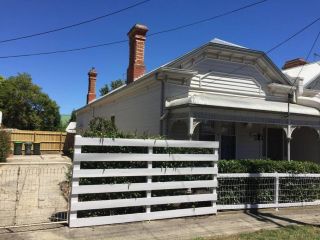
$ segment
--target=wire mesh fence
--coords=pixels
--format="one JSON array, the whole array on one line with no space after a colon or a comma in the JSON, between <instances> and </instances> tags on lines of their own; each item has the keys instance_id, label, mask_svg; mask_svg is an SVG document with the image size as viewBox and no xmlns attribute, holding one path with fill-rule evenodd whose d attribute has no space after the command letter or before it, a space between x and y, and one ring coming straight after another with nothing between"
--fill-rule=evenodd
<instances>
[{"instance_id":1,"label":"wire mesh fence","mask_svg":"<svg viewBox=\"0 0 320 240\"><path fill-rule=\"evenodd\" d=\"M18 226L25 225L60 222L66 222L68 214L68 197L69 185L67 177L69 166L63 163L58 164L50 163L44 164L0 164L0 227Z\"/></svg>"},{"instance_id":2,"label":"wire mesh fence","mask_svg":"<svg viewBox=\"0 0 320 240\"><path fill-rule=\"evenodd\" d=\"M243 174L219 174L218 180L219 184L217 192L218 192L218 202L217 200L218 209L240 209L251 208L284 207L297 206L320 205L320 174L286 174L272 173L252 174L247 173Z\"/></svg>"},{"instance_id":3,"label":"wire mesh fence","mask_svg":"<svg viewBox=\"0 0 320 240\"><path fill-rule=\"evenodd\" d=\"M320 200L320 176L318 177L284 177L279 179L279 203L284 203L305 202L313 202L317 200Z\"/></svg>"}]
</instances>

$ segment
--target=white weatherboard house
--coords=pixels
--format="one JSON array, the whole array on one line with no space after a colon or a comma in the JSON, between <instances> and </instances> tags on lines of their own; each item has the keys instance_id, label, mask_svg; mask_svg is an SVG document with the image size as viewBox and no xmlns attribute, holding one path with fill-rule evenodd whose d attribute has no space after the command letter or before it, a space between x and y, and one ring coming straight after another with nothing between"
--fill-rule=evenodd
<instances>
[{"instance_id":1,"label":"white weatherboard house","mask_svg":"<svg viewBox=\"0 0 320 240\"><path fill-rule=\"evenodd\" d=\"M264 52L250 49L216 39L150 72L145 73L144 56L144 50L147 28L142 25L137 24L129 32L130 57L127 78L127 84L95 100L95 83L97 74L93 68L89 73L89 89L87 101L87 105L77 110L77 129L86 129L91 118L100 117L112 119L120 130L127 132L147 133L151 135L165 135L169 138L177 139L218 140L221 144L220 155L222 159L284 159L320 161L319 138L318 134L320 127L320 72L319 63L309 64L300 59L287 62L282 72ZM304 64L304 70L301 75L298 70Z\"/></svg>"}]
</instances>

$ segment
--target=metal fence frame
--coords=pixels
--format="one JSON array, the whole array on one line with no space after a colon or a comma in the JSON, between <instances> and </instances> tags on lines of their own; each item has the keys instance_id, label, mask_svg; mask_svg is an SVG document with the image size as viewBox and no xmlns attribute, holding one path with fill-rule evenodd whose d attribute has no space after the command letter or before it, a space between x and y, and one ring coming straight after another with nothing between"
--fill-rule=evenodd
<instances>
[{"instance_id":1,"label":"metal fence frame","mask_svg":"<svg viewBox=\"0 0 320 240\"><path fill-rule=\"evenodd\" d=\"M222 174L218 174L218 179L235 178L274 178L274 203L262 204L231 204L225 205L217 204L217 210L225 210L248 209L271 208L277 208L294 207L313 206L320 205L320 199L315 201L309 202L301 202L279 203L279 194L280 190L279 179L282 178L289 178L287 177L296 178L320 178L320 174L302 174L280 173L226 173Z\"/></svg>"},{"instance_id":2,"label":"metal fence frame","mask_svg":"<svg viewBox=\"0 0 320 240\"><path fill-rule=\"evenodd\" d=\"M37 174L40 174L41 170L44 170L39 167L47 166L52 167L52 166L61 165L61 170L64 166L68 168L72 166L72 163L64 162L24 162L18 162L16 163L0 163L0 167L3 166L16 166L18 170L7 169L1 170L1 167L0 170L0 184L4 182L6 183L6 180L1 180L2 174L2 170L3 172L8 171L10 175L11 173L17 174L17 179L16 179L14 184L16 184L16 198L20 200L21 196L23 196L23 194L19 193L19 178L22 171L22 174L24 170L28 174L30 174L30 170L31 168L31 174L35 172L37 172ZM11 224L1 225L0 228L6 228L23 227L39 225L46 225L64 223L64 224L68 223L69 207L69 202L67 198L66 202L67 206L65 210L65 214L64 220L50 221L43 221L28 223L29 222L21 223L16 223L16 220L14 220L14 224ZM0 186L1 188L2 186L2 190L9 186L1 185ZM45 200L46 201L52 201L52 199L53 198ZM25 167L28 169L22 170L20 169L23 168ZM0 206L1 204L1 200L3 199L0 199ZM30 166L30 169L26 167ZM65 173L67 173L67 168ZM15 203L16 207L17 203ZM0 208L0 212L1 214L1 210ZM50 171L49 174L50 176Z\"/></svg>"}]
</instances>

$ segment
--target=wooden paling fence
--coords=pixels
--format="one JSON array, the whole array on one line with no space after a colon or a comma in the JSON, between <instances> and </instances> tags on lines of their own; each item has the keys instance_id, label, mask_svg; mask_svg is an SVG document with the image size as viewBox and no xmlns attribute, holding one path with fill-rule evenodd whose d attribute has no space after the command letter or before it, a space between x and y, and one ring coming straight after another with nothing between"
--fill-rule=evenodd
<instances>
[{"instance_id":1,"label":"wooden paling fence","mask_svg":"<svg viewBox=\"0 0 320 240\"><path fill-rule=\"evenodd\" d=\"M41 143L40 147L41 152L62 152L62 151L73 147L73 134L72 136L64 132L42 131L37 131L17 130L12 130L11 132L10 130L11 140L11 149L13 152L14 142L24 142Z\"/></svg>"},{"instance_id":2,"label":"wooden paling fence","mask_svg":"<svg viewBox=\"0 0 320 240\"><path fill-rule=\"evenodd\" d=\"M132 139L87 138L75 136L75 145L70 212L69 227L76 227L149 220L212 214L217 212L216 204L217 198L217 179L218 169L217 165L218 157L218 142L168 140ZM100 146L139 147L148 149L147 153L82 153L83 146ZM156 150L161 148L197 148L212 149L212 153L206 154L181 154L157 153ZM137 182L128 182L123 180L118 183L107 184L103 181L98 184L96 180L109 178L133 178L141 180ZM184 162L183 167L159 167L159 162L163 163ZM134 212L127 211L113 212L112 209L122 209L132 207L140 211ZM95 166L100 163L99 167L93 168L83 168L82 164L96 162ZM98 200L99 196L119 196L116 198L104 198ZM191 165L196 162L209 165L203 166ZM134 192L144 193L139 197L134 197ZM122 168L118 167L125 162L131 162ZM162 191L166 191L164 195L153 195ZM172 207L168 209L159 207L160 205ZM140 163L139 167L134 167L134 163ZM92 181L88 185L88 179L97 179ZM189 177L195 176L190 181ZM202 203L198 205L191 204Z\"/></svg>"}]
</instances>

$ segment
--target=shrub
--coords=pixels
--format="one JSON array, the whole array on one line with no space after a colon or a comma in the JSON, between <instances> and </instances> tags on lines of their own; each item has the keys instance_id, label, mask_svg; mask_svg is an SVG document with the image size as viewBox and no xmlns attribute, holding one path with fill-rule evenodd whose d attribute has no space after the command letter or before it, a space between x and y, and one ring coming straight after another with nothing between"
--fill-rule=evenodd
<instances>
[{"instance_id":1,"label":"shrub","mask_svg":"<svg viewBox=\"0 0 320 240\"><path fill-rule=\"evenodd\" d=\"M248 204L269 203L273 203L275 195L274 190L275 178L264 178L258 177L240 178L219 178L218 197L218 204ZM276 172L281 173L290 173L294 174L305 173L320 173L320 165L312 162L290 161L283 160L279 161L267 160L220 160L218 163L219 169L219 173L272 173ZM301 202L307 202L320 199L320 182L319 178L299 178L292 176L294 177L280 178L279 182L280 186L279 203Z\"/></svg>"},{"instance_id":2,"label":"shrub","mask_svg":"<svg viewBox=\"0 0 320 240\"><path fill-rule=\"evenodd\" d=\"M8 155L10 151L10 137L9 133L6 132L2 130L0 130L0 162L5 162Z\"/></svg>"},{"instance_id":3,"label":"shrub","mask_svg":"<svg viewBox=\"0 0 320 240\"><path fill-rule=\"evenodd\" d=\"M257 178L238 178L234 179L219 179L218 196L218 204L261 203L271 203L274 199L274 178L265 179ZM219 169L219 173L271 173L275 172L282 173L320 173L320 165L311 162L259 160L220 160L218 163ZM320 198L320 182L313 182L307 186L295 182L295 179L289 178L280 181L280 183L286 191L278 198L282 202L312 201ZM119 131L111 121L101 118L95 118L90 122L88 130L84 132L84 137L131 138L138 138L137 134L125 134ZM146 168L146 162L81 162L81 168L86 169L91 169L98 168L102 169L121 168ZM119 193L83 194L79 194L79 201L85 201L128 198L138 198L145 197L145 192L121 192ZM110 177L108 178L80 178L80 185L93 184L141 183L146 181L146 177ZM139 147L110 147L84 146L81 152L88 152L147 153L147 148ZM80 217L90 216L113 215L127 213L140 212L144 209L140 207L130 207L130 208L99 210L94 210L79 212ZM154 162L152 167L163 168L194 167L204 167L211 166L211 162ZM207 180L212 179L212 175L194 175L190 176L154 176L151 180L155 182L174 181ZM212 150L204 149L164 148L154 148L154 153L212 153ZM178 206L174 205L164 205L152 206L152 211L157 211L161 210L210 205L210 202L202 202L198 203L192 203L182 204ZM170 190L152 191L152 197L180 194L188 194L184 188L180 190ZM162 139L158 137L152 139Z\"/></svg>"},{"instance_id":4,"label":"shrub","mask_svg":"<svg viewBox=\"0 0 320 240\"><path fill-rule=\"evenodd\" d=\"M149 138L156 140L164 138L159 137L137 136L137 134L126 134L118 130L116 126L109 120L101 118L95 118L89 122L89 128L84 132L83 136L88 137L113 138L140 138L144 139ZM133 161L128 162L81 162L81 169L93 169L97 168L101 169L124 168L147 168L147 162ZM139 198L146 197L146 192L136 191L138 192L122 192L112 193L90 194L79 194L79 201L87 201L113 199L132 198ZM103 153L148 153L148 147L128 147L106 146L102 147L98 146L82 146L82 153L98 152ZM80 178L80 185L95 184L110 184L133 183L139 183L146 182L146 177L110 177L106 178ZM128 207L120 209L102 209L96 210L82 211L78 211L79 217L121 214L139 212L144 211L144 207ZM152 166L159 168L167 168L211 166L211 162L154 162ZM189 176L153 176L152 181L175 181L208 180L212 179L212 175L201 176L197 175L191 175ZM162 148L158 147L153 149L154 153L212 153L214 150L202 149L168 148ZM178 206L168 204L166 205L152 206L153 211L158 211L160 210L201 206L206 204L209 206L212 202L202 202L198 203L193 203L181 204ZM153 196L163 196L175 194L187 194L186 188L179 191L168 190L154 191L152 192Z\"/></svg>"},{"instance_id":5,"label":"shrub","mask_svg":"<svg viewBox=\"0 0 320 240\"><path fill-rule=\"evenodd\" d=\"M269 160L258 159L254 160L219 160L218 164L219 168L219 173L272 173L276 172L281 173L291 173L295 174L302 173L320 173L320 165L316 163L304 161L294 161L280 160L274 161L276 160Z\"/></svg>"}]
</instances>

